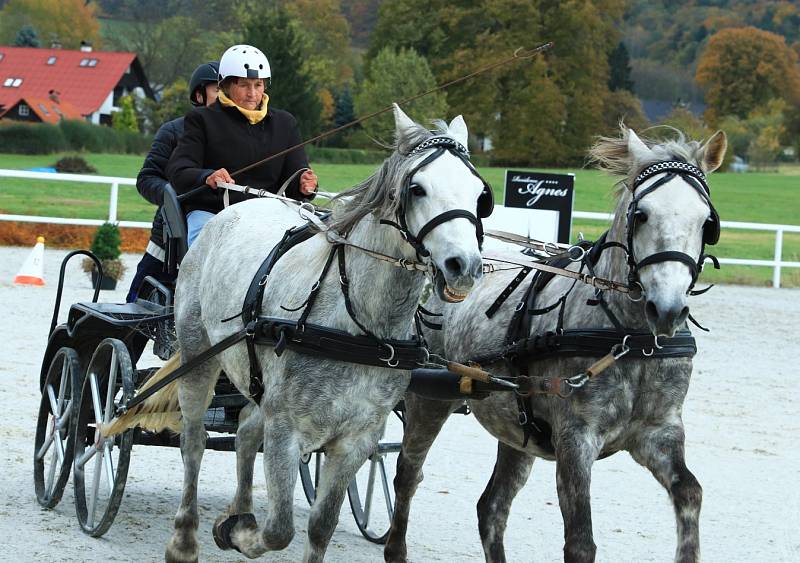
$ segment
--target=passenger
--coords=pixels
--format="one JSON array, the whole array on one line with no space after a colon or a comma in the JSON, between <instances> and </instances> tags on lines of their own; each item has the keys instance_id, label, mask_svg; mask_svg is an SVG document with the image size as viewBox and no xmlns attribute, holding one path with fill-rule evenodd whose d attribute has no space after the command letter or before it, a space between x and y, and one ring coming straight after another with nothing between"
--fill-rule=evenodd
<instances>
[{"instance_id":1,"label":"passenger","mask_svg":"<svg viewBox=\"0 0 800 563\"><path fill-rule=\"evenodd\" d=\"M145 199L159 207L154 216L150 239L144 255L138 265L126 299L128 303L135 301L145 276L151 276L161 282L170 284L174 283L176 273L168 273L164 266L165 253L164 226L161 210L164 188L167 183L166 166L184 130L184 117L180 117L163 124L156 133L151 148L137 177L137 190ZM214 61L199 65L192 74L189 83L189 99L193 106L206 106L216 101L218 85L218 62Z\"/></svg>"},{"instance_id":2,"label":"passenger","mask_svg":"<svg viewBox=\"0 0 800 563\"><path fill-rule=\"evenodd\" d=\"M231 177L231 173L300 143L301 138L295 118L288 112L268 106L269 98L265 90L271 75L269 62L261 51L249 45L236 45L225 51L220 60L218 100L210 106L195 109L186 116L185 131L168 165L168 177L178 193L186 193L206 183L211 189L201 191L182 202L187 215L188 241L191 245L205 224L225 207L222 189L217 190L217 180L275 192L297 172L308 166L305 150L299 148L273 160ZM317 178L313 171L307 170L290 182L285 196L298 200L313 199L317 186ZM231 205L257 196L230 190L228 196Z\"/></svg>"}]
</instances>

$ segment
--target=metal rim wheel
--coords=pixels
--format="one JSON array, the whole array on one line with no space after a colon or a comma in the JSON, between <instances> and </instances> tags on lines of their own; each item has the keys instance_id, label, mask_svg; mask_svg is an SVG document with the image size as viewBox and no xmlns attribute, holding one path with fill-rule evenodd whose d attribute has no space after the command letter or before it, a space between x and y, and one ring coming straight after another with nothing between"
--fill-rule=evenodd
<instances>
[{"instance_id":1,"label":"metal rim wheel","mask_svg":"<svg viewBox=\"0 0 800 563\"><path fill-rule=\"evenodd\" d=\"M37 500L43 508L54 508L60 501L71 471L73 456L73 437L69 427L73 416L73 408L76 402L81 372L79 356L73 348L63 347L57 351L50 364L43 388L38 415L34 453L34 484Z\"/></svg>"},{"instance_id":2,"label":"metal rim wheel","mask_svg":"<svg viewBox=\"0 0 800 563\"><path fill-rule=\"evenodd\" d=\"M114 417L117 406L129 401L134 391L133 385L134 371L129 352L124 343L117 339L107 338L98 345L89 364L83 384L79 407L76 411L74 429L75 436L74 473L75 502L78 519L83 531L94 537L102 536L110 527L117 513L123 495L133 442L134 428L111 438L103 439L98 430L98 423L107 425Z\"/></svg>"},{"instance_id":3,"label":"metal rim wheel","mask_svg":"<svg viewBox=\"0 0 800 563\"><path fill-rule=\"evenodd\" d=\"M357 526L360 532L368 541L379 544L385 544L392 522L394 506L394 494L393 481L396 470L397 457L401 449L403 426L403 420L398 413L398 417L391 417L387 422L386 429L377 449L360 469L348 487L348 496L351 509Z\"/></svg>"},{"instance_id":4,"label":"metal rim wheel","mask_svg":"<svg viewBox=\"0 0 800 563\"><path fill-rule=\"evenodd\" d=\"M316 495L316 490L319 480L320 473L324 458L324 454L321 450L302 455L299 466L300 478L304 493L309 505L313 505Z\"/></svg>"}]
</instances>

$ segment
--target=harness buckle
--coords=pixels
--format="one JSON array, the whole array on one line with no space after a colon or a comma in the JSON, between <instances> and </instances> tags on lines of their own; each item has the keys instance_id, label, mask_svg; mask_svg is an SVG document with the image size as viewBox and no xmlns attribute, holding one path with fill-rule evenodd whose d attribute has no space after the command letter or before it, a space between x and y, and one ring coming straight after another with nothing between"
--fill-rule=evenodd
<instances>
[{"instance_id":1,"label":"harness buckle","mask_svg":"<svg viewBox=\"0 0 800 563\"><path fill-rule=\"evenodd\" d=\"M528 422L527 414L524 410L520 410L518 413L518 422L520 426L525 426Z\"/></svg>"},{"instance_id":2,"label":"harness buckle","mask_svg":"<svg viewBox=\"0 0 800 563\"><path fill-rule=\"evenodd\" d=\"M262 287L266 285L268 278L268 274L265 274L259 282L257 286Z\"/></svg>"}]
</instances>

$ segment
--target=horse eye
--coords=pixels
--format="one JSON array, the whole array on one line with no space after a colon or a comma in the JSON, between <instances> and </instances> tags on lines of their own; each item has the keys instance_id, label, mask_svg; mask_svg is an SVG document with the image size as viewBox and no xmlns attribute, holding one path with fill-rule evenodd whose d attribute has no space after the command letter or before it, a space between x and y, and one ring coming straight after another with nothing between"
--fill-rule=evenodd
<instances>
[{"instance_id":1,"label":"horse eye","mask_svg":"<svg viewBox=\"0 0 800 563\"><path fill-rule=\"evenodd\" d=\"M639 210L635 212L635 216L637 223L646 223L648 219L648 216L646 212Z\"/></svg>"},{"instance_id":2,"label":"horse eye","mask_svg":"<svg viewBox=\"0 0 800 563\"><path fill-rule=\"evenodd\" d=\"M426 195L425 189L421 186L417 184L412 184L409 188L410 193L415 196L417 197L421 197Z\"/></svg>"}]
</instances>

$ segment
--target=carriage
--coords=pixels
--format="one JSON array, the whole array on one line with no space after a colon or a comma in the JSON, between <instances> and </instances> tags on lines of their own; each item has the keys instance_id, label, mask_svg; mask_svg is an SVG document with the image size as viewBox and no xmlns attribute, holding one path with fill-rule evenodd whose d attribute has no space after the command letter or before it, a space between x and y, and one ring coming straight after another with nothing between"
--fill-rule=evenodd
<instances>
[{"instance_id":1,"label":"carriage","mask_svg":"<svg viewBox=\"0 0 800 563\"><path fill-rule=\"evenodd\" d=\"M45 508L53 508L60 500L71 473L73 477L76 514L82 530L95 538L104 535L113 523L122 502L133 445L179 447L179 435L167 431L155 433L137 427L107 440L98 436L98 422L107 423L155 371L152 355L166 361L174 352L173 289L147 276L138 299L132 303L106 303L98 301L99 288L95 290L91 301L71 304L66 322L57 324L67 262L75 256L84 255L94 260L97 268L102 271L99 261L88 251L79 250L70 253L63 259L50 332L39 378L41 397L36 430L34 462L34 481L37 500ZM393 463L386 460L399 453L403 427L404 405L402 401L394 409L395 415L387 428L387 435L348 487L349 504L357 526L367 541L385 543L393 510L391 483ZM239 412L249 401L223 376L216 385L215 394L204 420L209 437L206 448L219 451L234 451ZM168 260L177 261L186 252L185 231L176 194L168 187L163 211L169 236ZM299 474L306 499L313 504L324 452L319 451L303 455L299 463ZM150 343L153 354L144 353Z\"/></svg>"}]
</instances>

